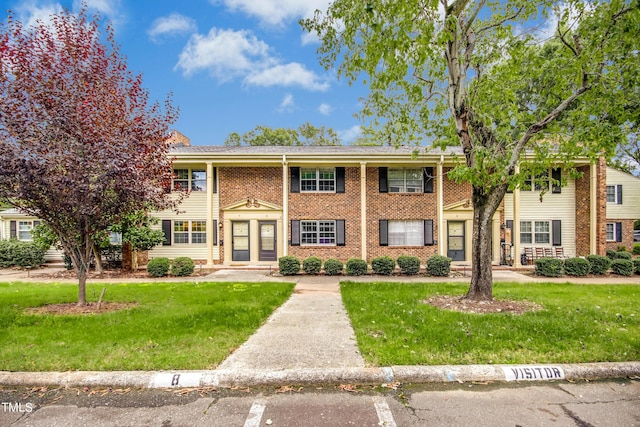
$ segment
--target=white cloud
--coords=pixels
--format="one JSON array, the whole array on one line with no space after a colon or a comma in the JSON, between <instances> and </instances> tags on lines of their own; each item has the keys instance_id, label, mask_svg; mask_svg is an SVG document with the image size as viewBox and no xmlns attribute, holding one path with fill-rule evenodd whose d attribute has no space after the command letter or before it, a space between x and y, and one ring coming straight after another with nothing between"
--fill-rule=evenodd
<instances>
[{"instance_id":1,"label":"white cloud","mask_svg":"<svg viewBox=\"0 0 640 427\"><path fill-rule=\"evenodd\" d=\"M303 64L293 62L291 63L274 65L249 74L244 79L245 83L252 85L268 87L275 86L282 86L286 87L299 86L311 91L324 91L328 89L329 85L326 81L322 81L315 73L307 69Z\"/></svg>"},{"instance_id":2,"label":"white cloud","mask_svg":"<svg viewBox=\"0 0 640 427\"><path fill-rule=\"evenodd\" d=\"M174 69L181 69L184 75L189 75L201 70L207 70L214 76L222 81L226 81L238 76L245 76L257 67L264 68L263 64L272 62L268 54L269 48L267 44L259 40L249 31L237 31L212 28L207 35L193 34L187 44L179 56L179 60Z\"/></svg>"},{"instance_id":3,"label":"white cloud","mask_svg":"<svg viewBox=\"0 0 640 427\"><path fill-rule=\"evenodd\" d=\"M343 144L347 144L353 141L362 133L360 125L355 125L348 129L344 130L338 130L337 133Z\"/></svg>"},{"instance_id":4,"label":"white cloud","mask_svg":"<svg viewBox=\"0 0 640 427\"><path fill-rule=\"evenodd\" d=\"M151 39L156 41L158 37L166 35L170 36L191 33L197 31L197 26L195 20L175 12L167 16L158 18L153 22L151 27L147 32Z\"/></svg>"},{"instance_id":5,"label":"white cloud","mask_svg":"<svg viewBox=\"0 0 640 427\"><path fill-rule=\"evenodd\" d=\"M23 2L15 9L18 19L23 23L25 27L36 25L37 21L40 21L47 25L51 22L51 15L60 13L63 9L59 3L52 3L39 5L35 0L33 1L29 1Z\"/></svg>"},{"instance_id":6,"label":"white cloud","mask_svg":"<svg viewBox=\"0 0 640 427\"><path fill-rule=\"evenodd\" d=\"M234 12L238 11L257 18L263 24L271 26L281 26L287 21L296 20L300 18L312 18L316 9L326 10L331 0L210 0L213 5L222 3L229 9Z\"/></svg>"},{"instance_id":7,"label":"white cloud","mask_svg":"<svg viewBox=\"0 0 640 427\"><path fill-rule=\"evenodd\" d=\"M285 112L292 112L295 106L294 98L292 94L288 93L286 93L279 107L278 111Z\"/></svg>"},{"instance_id":8,"label":"white cloud","mask_svg":"<svg viewBox=\"0 0 640 427\"><path fill-rule=\"evenodd\" d=\"M318 111L322 114L326 116L328 116L333 110L333 109L329 104L323 103L318 107Z\"/></svg>"},{"instance_id":9,"label":"white cloud","mask_svg":"<svg viewBox=\"0 0 640 427\"><path fill-rule=\"evenodd\" d=\"M207 71L213 76L223 82L238 78L242 78L245 85L268 87L276 86L289 87L301 87L307 90L322 91L329 89L329 83L303 65L295 62L284 64L276 58L270 55L270 49L268 45L254 36L252 32L246 30L238 31L212 28L207 35L193 34L180 55L174 70L181 70L186 77L200 71Z\"/></svg>"}]
</instances>

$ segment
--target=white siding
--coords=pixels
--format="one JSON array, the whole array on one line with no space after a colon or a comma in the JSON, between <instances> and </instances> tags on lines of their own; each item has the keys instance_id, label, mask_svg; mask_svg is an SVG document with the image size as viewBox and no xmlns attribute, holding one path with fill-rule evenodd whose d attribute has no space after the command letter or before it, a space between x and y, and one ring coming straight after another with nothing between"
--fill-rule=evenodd
<instances>
[{"instance_id":1,"label":"white siding","mask_svg":"<svg viewBox=\"0 0 640 427\"><path fill-rule=\"evenodd\" d=\"M153 227L160 230L162 226L162 220L183 220L187 221L202 220L207 220L207 194L204 192L192 192L189 197L185 199L179 207L177 212L171 210L167 210L153 213L152 216L160 220L158 224ZM212 241L205 244L177 244L173 243L167 246L159 245L149 252L149 258L166 257L172 259L177 257L184 256L199 260L207 260L207 245L211 245ZM212 218L219 221L219 198L218 193L213 193L213 213ZM219 245L213 246L213 259L217 261L220 257ZM217 240L221 240L220 235Z\"/></svg>"},{"instance_id":2,"label":"white siding","mask_svg":"<svg viewBox=\"0 0 640 427\"><path fill-rule=\"evenodd\" d=\"M562 244L566 256L575 256L576 250L576 235L575 231L576 225L575 186L575 180L567 177L567 185L561 188L561 194L554 194L549 190L540 201L540 191L520 191L520 221L549 221L550 225L552 220L561 220ZM505 220L513 220L513 194L506 194L504 200L504 206ZM520 247L552 247L552 236L550 236L551 243L547 244L535 244L537 243L525 244L521 243ZM514 236L514 238L519 238L519 236ZM563 177L565 177L563 169Z\"/></svg>"},{"instance_id":3,"label":"white siding","mask_svg":"<svg viewBox=\"0 0 640 427\"><path fill-rule=\"evenodd\" d=\"M640 219L640 178L634 176L607 166L607 175L606 179L607 185L622 185L622 204L618 204L614 202L608 202L606 207L607 211L607 219Z\"/></svg>"}]
</instances>

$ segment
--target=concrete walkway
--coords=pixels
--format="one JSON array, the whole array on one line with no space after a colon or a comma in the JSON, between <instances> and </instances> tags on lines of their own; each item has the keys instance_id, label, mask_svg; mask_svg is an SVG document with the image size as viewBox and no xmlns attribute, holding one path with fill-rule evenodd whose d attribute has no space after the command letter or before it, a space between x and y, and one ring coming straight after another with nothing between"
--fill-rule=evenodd
<instances>
[{"instance_id":1,"label":"concrete walkway","mask_svg":"<svg viewBox=\"0 0 640 427\"><path fill-rule=\"evenodd\" d=\"M359 352L354 332L340 296L338 279L334 277L315 276L303 276L298 281L290 299L277 309L262 327L220 365L218 369L261 369L276 370L302 368L329 368L364 367L364 361Z\"/></svg>"}]
</instances>

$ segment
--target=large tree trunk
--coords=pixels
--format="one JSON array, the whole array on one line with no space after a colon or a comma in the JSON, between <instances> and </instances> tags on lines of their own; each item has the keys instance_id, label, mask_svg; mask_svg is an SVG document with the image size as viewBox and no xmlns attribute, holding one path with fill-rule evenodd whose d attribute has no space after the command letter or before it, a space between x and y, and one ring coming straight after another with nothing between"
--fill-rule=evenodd
<instances>
[{"instance_id":1,"label":"large tree trunk","mask_svg":"<svg viewBox=\"0 0 640 427\"><path fill-rule=\"evenodd\" d=\"M473 223L472 248L472 274L469 290L465 298L473 300L482 300L489 301L493 299L492 292L493 281L492 270L492 223L493 217L503 198L506 191L506 184L501 186L494 188L487 194L485 188L477 186L473 186L472 195L474 212Z\"/></svg>"}]
</instances>

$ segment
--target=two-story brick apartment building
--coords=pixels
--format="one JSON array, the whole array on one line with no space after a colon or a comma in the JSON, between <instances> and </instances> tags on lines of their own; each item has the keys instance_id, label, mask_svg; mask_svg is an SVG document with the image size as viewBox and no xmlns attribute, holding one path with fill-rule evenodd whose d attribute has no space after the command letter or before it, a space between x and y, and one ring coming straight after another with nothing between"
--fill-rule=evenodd
<instances>
[{"instance_id":1,"label":"two-story brick apartment building","mask_svg":"<svg viewBox=\"0 0 640 427\"><path fill-rule=\"evenodd\" d=\"M423 260L434 254L446 255L457 261L470 261L472 225L471 187L467 184L458 184L448 178L447 173L455 164L455 149L447 152L414 147L354 146L307 147L238 147L174 145L171 150L175 172L174 188L190 188L192 193L181 205L179 213L167 211L156 213L166 237L165 244L152 250L149 256L189 256L208 265L273 265L282 255L292 255L302 259L314 255L324 259L333 257L343 260L353 257L369 260L377 256L417 255ZM575 161L583 176L577 179L566 176L567 186L549 188L541 200L539 185L526 190L517 189L508 194L493 220L493 259L497 264L504 256L518 265L523 247L563 248L565 256L583 256L593 253L604 253L607 239L606 204L606 166L603 161L594 163ZM558 178L564 175L562 166L549 170L548 176ZM501 243L507 236L506 249Z\"/></svg>"}]
</instances>

